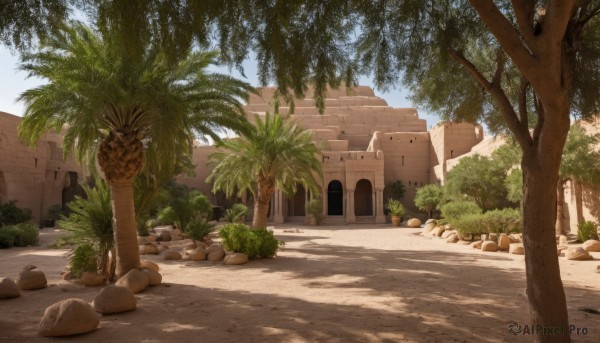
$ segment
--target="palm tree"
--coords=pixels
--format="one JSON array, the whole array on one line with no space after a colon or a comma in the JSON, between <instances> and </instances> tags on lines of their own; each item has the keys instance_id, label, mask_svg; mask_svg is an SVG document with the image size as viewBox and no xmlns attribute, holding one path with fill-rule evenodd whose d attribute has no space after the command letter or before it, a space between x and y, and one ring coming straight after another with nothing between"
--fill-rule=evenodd
<instances>
[{"instance_id":1,"label":"palm tree","mask_svg":"<svg viewBox=\"0 0 600 343\"><path fill-rule=\"evenodd\" d=\"M33 145L46 130L64 130L64 154L69 154L74 148L80 161L92 152L97 152L97 160L110 187L115 224L114 228L118 278L140 264L136 235L136 223L132 182L144 166L144 160L159 161L163 165L173 165L182 152L191 154L191 142L194 135L207 135L218 141L217 132L222 128L244 132L249 127L240 100L246 100L251 87L247 84L224 75L206 73L204 69L216 59L215 53L191 52L178 61L168 60L158 46L149 43L144 54L139 60L128 59L115 35L100 36L92 29L78 22L72 22L61 29L60 33L46 41L38 52L24 56L21 69L34 76L48 80L47 84L26 91L19 97L27 106L23 120L19 128L19 136Z\"/></svg>"},{"instance_id":2,"label":"palm tree","mask_svg":"<svg viewBox=\"0 0 600 343\"><path fill-rule=\"evenodd\" d=\"M276 188L282 189L289 196L294 194L298 184L302 184L315 196L321 191L316 176L322 177L321 164L319 158L319 151L314 143L310 132L301 129L291 120L286 120L279 114L271 115L267 113L263 120L257 115L255 129L245 136L226 141L221 144L222 150L211 155L210 162L215 166L206 181L213 182L213 191L223 190L230 197L235 191L239 197L246 192L250 192L254 199L253 228L258 229L265 228L270 200Z\"/></svg>"}]
</instances>

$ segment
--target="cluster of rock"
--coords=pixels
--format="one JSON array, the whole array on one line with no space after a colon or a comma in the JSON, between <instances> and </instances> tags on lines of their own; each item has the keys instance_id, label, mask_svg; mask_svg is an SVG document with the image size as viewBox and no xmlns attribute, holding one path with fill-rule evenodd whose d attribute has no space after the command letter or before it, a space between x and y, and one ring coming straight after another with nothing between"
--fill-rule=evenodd
<instances>
[{"instance_id":1,"label":"cluster of rock","mask_svg":"<svg viewBox=\"0 0 600 343\"><path fill-rule=\"evenodd\" d=\"M456 243L464 245L469 245L474 248L486 252L506 251L512 254L521 255L525 254L522 242L522 234L497 234L493 233L487 234L482 234L480 240L472 241L456 230L453 230L449 224L444 226L438 225L436 220L430 219L425 224L421 231L422 236L434 238L445 239L447 243Z\"/></svg>"},{"instance_id":2,"label":"cluster of rock","mask_svg":"<svg viewBox=\"0 0 600 343\"><path fill-rule=\"evenodd\" d=\"M139 249L140 255L148 255L146 254L160 255L165 260L209 261L214 262L218 262L222 261L227 265L240 265L248 262L248 258L245 254L226 251L220 243L214 243L210 237L206 237L203 241L196 241L185 245L182 249L175 248L165 242L180 241L183 239L180 231L169 226L155 228L156 233L145 237L138 237Z\"/></svg>"},{"instance_id":3,"label":"cluster of rock","mask_svg":"<svg viewBox=\"0 0 600 343\"><path fill-rule=\"evenodd\" d=\"M140 269L133 269L117 280L116 284L103 287L90 304L81 299L75 298L63 300L52 305L47 308L40 322L39 329L40 334L44 336L67 336L91 332L97 328L100 322L100 314L105 315L131 311L137 309L137 301L134 294L144 291L147 287L162 284L162 275L158 272L159 266L150 260L142 260Z\"/></svg>"},{"instance_id":4,"label":"cluster of rock","mask_svg":"<svg viewBox=\"0 0 600 343\"><path fill-rule=\"evenodd\" d=\"M47 280L45 275L42 271L38 270L36 266L32 265L27 265L19 273L14 281L7 277L0 277L0 299L6 299L19 297L21 294L20 290L35 290L45 288L47 285Z\"/></svg>"},{"instance_id":5,"label":"cluster of rock","mask_svg":"<svg viewBox=\"0 0 600 343\"><path fill-rule=\"evenodd\" d=\"M583 243L581 247L568 247L569 242L567 236L561 235L559 239L557 251L559 257L564 257L568 260L576 260L580 261L585 260L592 260L594 256L591 256L589 252L600 252L600 240L588 240Z\"/></svg>"},{"instance_id":6,"label":"cluster of rock","mask_svg":"<svg viewBox=\"0 0 600 343\"><path fill-rule=\"evenodd\" d=\"M426 222L421 231L421 235L427 237L445 239L447 243L457 243L471 246L482 251L489 252L505 251L511 254L524 255L524 251L522 234L497 234L493 233L481 235L481 239L476 241L471 242L459 232L453 229L448 225L443 226L437 225L437 221L431 219ZM600 252L600 240L588 240L583 243L581 247L568 247L567 245L575 241L569 241L566 236L560 236L557 250L559 256L564 257L568 260L591 260L594 258L588 252Z\"/></svg>"}]
</instances>

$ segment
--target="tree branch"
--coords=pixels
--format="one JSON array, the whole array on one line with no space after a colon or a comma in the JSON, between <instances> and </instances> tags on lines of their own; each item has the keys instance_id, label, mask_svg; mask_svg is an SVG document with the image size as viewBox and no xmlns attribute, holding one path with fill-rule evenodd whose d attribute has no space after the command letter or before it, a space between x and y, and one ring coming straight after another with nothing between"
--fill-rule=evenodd
<instances>
[{"instance_id":1,"label":"tree branch","mask_svg":"<svg viewBox=\"0 0 600 343\"><path fill-rule=\"evenodd\" d=\"M546 13L546 17L542 25L543 38L546 42L547 46L553 47L556 49L562 49L560 42L562 42L567 26L573 14L573 12L576 6L577 0L554 0L549 3Z\"/></svg>"},{"instance_id":2,"label":"tree branch","mask_svg":"<svg viewBox=\"0 0 600 343\"><path fill-rule=\"evenodd\" d=\"M492 85L496 85L500 86L501 84L502 76L504 72L506 60L506 56L503 52L501 48L499 48L497 52L496 59L496 70L494 76L492 80Z\"/></svg>"},{"instance_id":3,"label":"tree branch","mask_svg":"<svg viewBox=\"0 0 600 343\"><path fill-rule=\"evenodd\" d=\"M534 29L533 24L535 13L535 0L511 0L512 5L516 16L518 26L521 33L529 47L534 39Z\"/></svg>"},{"instance_id":4,"label":"tree branch","mask_svg":"<svg viewBox=\"0 0 600 343\"><path fill-rule=\"evenodd\" d=\"M520 80L519 95L518 101L519 105L519 116L522 129L523 128L528 129L528 121L527 98L527 91L529 87L529 84L525 78L521 76Z\"/></svg>"},{"instance_id":5,"label":"tree branch","mask_svg":"<svg viewBox=\"0 0 600 343\"><path fill-rule=\"evenodd\" d=\"M534 142L536 145L544 125L545 116L545 112L543 104L542 104L540 99L538 98L536 94L534 94L535 100L534 102L536 111L538 117L536 125L534 129L532 137Z\"/></svg>"},{"instance_id":6,"label":"tree branch","mask_svg":"<svg viewBox=\"0 0 600 343\"><path fill-rule=\"evenodd\" d=\"M490 30L497 40L519 69L528 79L531 79L531 75L536 67L536 62L534 57L522 43L520 34L510 22L497 7L492 0L468 0L478 13L482 20ZM536 51L532 51L534 55Z\"/></svg>"},{"instance_id":7,"label":"tree branch","mask_svg":"<svg viewBox=\"0 0 600 343\"><path fill-rule=\"evenodd\" d=\"M472 63L459 52L452 49L450 49L450 53L451 57L463 65L463 66L476 80L482 87L488 91L498 106L509 128L513 133L521 145L525 147L531 143L531 138L527 129L528 128L523 129L520 124L519 120L508 98L502 88L500 84L492 83L487 80L479 71L476 66Z\"/></svg>"}]
</instances>

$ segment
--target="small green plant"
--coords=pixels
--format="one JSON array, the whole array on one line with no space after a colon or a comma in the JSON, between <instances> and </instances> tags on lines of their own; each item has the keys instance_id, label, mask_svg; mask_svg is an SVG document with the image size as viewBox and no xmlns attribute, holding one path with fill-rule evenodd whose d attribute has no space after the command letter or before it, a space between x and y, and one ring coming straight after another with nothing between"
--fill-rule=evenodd
<instances>
[{"instance_id":1,"label":"small green plant","mask_svg":"<svg viewBox=\"0 0 600 343\"><path fill-rule=\"evenodd\" d=\"M195 218L189 222L184 232L189 236L189 238L195 241L202 241L204 237L215 231L216 228L214 224L208 222L207 218Z\"/></svg>"},{"instance_id":2,"label":"small green plant","mask_svg":"<svg viewBox=\"0 0 600 343\"><path fill-rule=\"evenodd\" d=\"M305 207L307 213L311 215L315 220L315 224L318 225L326 218L323 214L323 203L321 199L319 198L311 198Z\"/></svg>"},{"instance_id":3,"label":"small green plant","mask_svg":"<svg viewBox=\"0 0 600 343\"><path fill-rule=\"evenodd\" d=\"M17 235L17 233L13 226L3 226L5 227L0 227L0 248L9 248L13 246Z\"/></svg>"},{"instance_id":4,"label":"small green plant","mask_svg":"<svg viewBox=\"0 0 600 343\"><path fill-rule=\"evenodd\" d=\"M247 225L239 223L232 223L224 226L219 233L222 239L222 243L226 249L234 252L246 254L250 259L258 257L269 258L274 257L281 246L285 243L276 239L272 232L262 229L251 230Z\"/></svg>"},{"instance_id":5,"label":"small green plant","mask_svg":"<svg viewBox=\"0 0 600 343\"><path fill-rule=\"evenodd\" d=\"M516 209L506 208L507 209L489 211L483 214L479 213L468 213L450 221L451 226L456 229L464 235L470 234L477 235L487 233L510 233L521 232L522 228L522 216L520 210Z\"/></svg>"},{"instance_id":6,"label":"small green plant","mask_svg":"<svg viewBox=\"0 0 600 343\"><path fill-rule=\"evenodd\" d=\"M0 226L7 226L27 222L32 219L31 211L28 209L22 209L16 206L16 201L10 201L6 203L0 203Z\"/></svg>"},{"instance_id":7,"label":"small green plant","mask_svg":"<svg viewBox=\"0 0 600 343\"><path fill-rule=\"evenodd\" d=\"M69 258L69 262L70 270L73 276L77 278L81 276L85 272L96 272L98 269L98 261L97 257L99 253L92 243L81 243L74 249L67 253L67 257Z\"/></svg>"},{"instance_id":8,"label":"small green plant","mask_svg":"<svg viewBox=\"0 0 600 343\"><path fill-rule=\"evenodd\" d=\"M389 212L391 216L393 216L402 217L405 213L405 209L401 202L399 200L393 199L389 199L386 208Z\"/></svg>"},{"instance_id":9,"label":"small green plant","mask_svg":"<svg viewBox=\"0 0 600 343\"><path fill-rule=\"evenodd\" d=\"M441 209L441 213L444 218L451 224L457 219L463 216L470 214L481 214L482 212L481 208L475 202L471 201L453 201L442 205Z\"/></svg>"},{"instance_id":10,"label":"small green plant","mask_svg":"<svg viewBox=\"0 0 600 343\"><path fill-rule=\"evenodd\" d=\"M236 203L229 209L225 211L224 217L227 222L231 223L242 222L248 211L248 207L243 204L239 203Z\"/></svg>"},{"instance_id":11,"label":"small green plant","mask_svg":"<svg viewBox=\"0 0 600 343\"><path fill-rule=\"evenodd\" d=\"M16 233L16 236L14 241L14 245L19 247L23 247L37 245L39 241L38 237L39 235L39 230L37 225L29 223L19 223L21 224L12 225Z\"/></svg>"},{"instance_id":12,"label":"small green plant","mask_svg":"<svg viewBox=\"0 0 600 343\"><path fill-rule=\"evenodd\" d=\"M598 225L595 223L591 221L586 221L579 223L577 227L578 229L577 235L580 242L584 242L591 239L598 239Z\"/></svg>"}]
</instances>

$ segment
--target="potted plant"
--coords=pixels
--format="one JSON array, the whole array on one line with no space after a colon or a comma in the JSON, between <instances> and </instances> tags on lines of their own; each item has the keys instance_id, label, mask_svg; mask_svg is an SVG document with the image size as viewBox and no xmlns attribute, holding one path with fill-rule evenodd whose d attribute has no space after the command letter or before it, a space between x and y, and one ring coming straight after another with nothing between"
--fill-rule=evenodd
<instances>
[{"instance_id":1,"label":"potted plant","mask_svg":"<svg viewBox=\"0 0 600 343\"><path fill-rule=\"evenodd\" d=\"M393 199L389 199L387 204L386 207L388 210L390 214L393 225L398 226L399 226L402 220L402 216L404 215L405 211L404 207L403 206L399 200Z\"/></svg>"}]
</instances>

